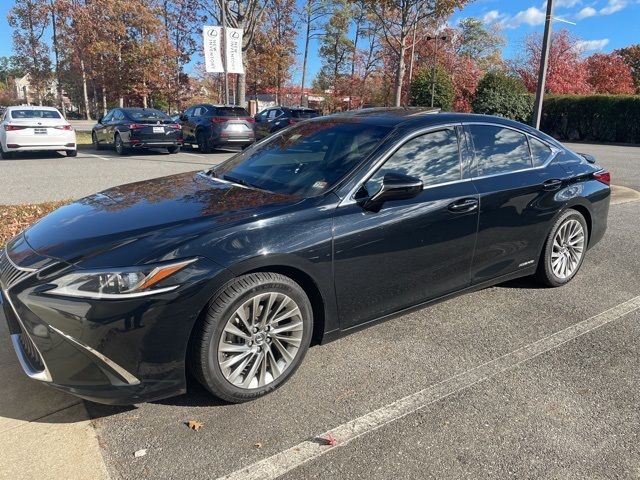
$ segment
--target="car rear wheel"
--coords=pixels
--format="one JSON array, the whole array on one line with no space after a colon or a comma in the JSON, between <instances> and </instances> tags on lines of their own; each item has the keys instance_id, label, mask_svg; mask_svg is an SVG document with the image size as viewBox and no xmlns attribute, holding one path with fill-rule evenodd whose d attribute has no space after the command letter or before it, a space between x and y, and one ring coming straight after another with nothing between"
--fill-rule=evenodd
<instances>
[{"instance_id":1,"label":"car rear wheel","mask_svg":"<svg viewBox=\"0 0 640 480\"><path fill-rule=\"evenodd\" d=\"M196 134L196 139L199 149L200 153L211 153L213 149L209 140L205 134L203 134L205 133L201 131Z\"/></svg>"},{"instance_id":2,"label":"car rear wheel","mask_svg":"<svg viewBox=\"0 0 640 480\"><path fill-rule=\"evenodd\" d=\"M94 149L97 150L102 150L103 146L99 144L96 133L94 132L92 132L92 144Z\"/></svg>"},{"instance_id":3,"label":"car rear wheel","mask_svg":"<svg viewBox=\"0 0 640 480\"><path fill-rule=\"evenodd\" d=\"M170 146L172 147L168 147L167 149L170 155L171 154L176 154L180 152L180 146Z\"/></svg>"},{"instance_id":4,"label":"car rear wheel","mask_svg":"<svg viewBox=\"0 0 640 480\"><path fill-rule=\"evenodd\" d=\"M67 156L70 157L76 157L77 155L77 150L67 150L66 153Z\"/></svg>"},{"instance_id":5,"label":"car rear wheel","mask_svg":"<svg viewBox=\"0 0 640 480\"><path fill-rule=\"evenodd\" d=\"M290 278L279 274L262 272L241 276L228 283L209 306L203 321L194 335L190 349L190 362L192 374L215 396L230 402L239 403L260 397L278 388L292 376L302 361L310 342L313 325L312 307L303 289Z\"/></svg>"},{"instance_id":6,"label":"car rear wheel","mask_svg":"<svg viewBox=\"0 0 640 480\"><path fill-rule=\"evenodd\" d=\"M115 149L119 156L120 155L125 155L128 153L128 149L125 146L119 134L116 134L115 139Z\"/></svg>"},{"instance_id":7,"label":"car rear wheel","mask_svg":"<svg viewBox=\"0 0 640 480\"><path fill-rule=\"evenodd\" d=\"M556 222L548 235L536 275L537 279L546 286L555 287L566 284L576 275L583 262L588 240L588 230L586 222L582 214L575 210L570 209L563 213Z\"/></svg>"},{"instance_id":8,"label":"car rear wheel","mask_svg":"<svg viewBox=\"0 0 640 480\"><path fill-rule=\"evenodd\" d=\"M12 152L5 152L0 145L0 154L2 159L10 159L14 158L14 153Z\"/></svg>"}]
</instances>

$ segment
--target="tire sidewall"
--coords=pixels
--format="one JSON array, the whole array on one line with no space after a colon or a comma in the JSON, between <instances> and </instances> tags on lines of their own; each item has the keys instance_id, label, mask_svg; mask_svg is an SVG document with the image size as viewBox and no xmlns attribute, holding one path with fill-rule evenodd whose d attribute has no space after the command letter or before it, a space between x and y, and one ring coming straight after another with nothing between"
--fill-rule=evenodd
<instances>
[{"instance_id":1,"label":"tire sidewall","mask_svg":"<svg viewBox=\"0 0 640 480\"><path fill-rule=\"evenodd\" d=\"M202 363L204 379L212 391L218 393L223 398L237 402L253 399L264 395L276 389L286 382L296 371L306 355L310 342L313 329L313 313L311 305L304 291L292 280L282 282L277 280L271 280L245 290L224 306L222 310L215 312L214 317L216 323L212 333L205 338L202 347L207 356L206 360L202 358ZM251 389L245 389L234 386L224 377L218 362L218 346L225 327L229 318L243 303L258 293L276 292L285 294L292 298L300 308L304 328L302 341L294 361L284 373L274 381L261 388Z\"/></svg>"},{"instance_id":2,"label":"tire sidewall","mask_svg":"<svg viewBox=\"0 0 640 480\"><path fill-rule=\"evenodd\" d=\"M575 210L570 209L562 213L554 225L547 239L544 252L544 271L549 283L554 286L560 286L566 284L572 280L579 271L581 267L585 257L588 244L588 228L585 220L582 214ZM551 262L551 254L553 250L553 240L561 226L570 219L576 219L582 226L585 238L583 249L579 262L574 271L569 277L563 279L556 276L553 270Z\"/></svg>"}]
</instances>

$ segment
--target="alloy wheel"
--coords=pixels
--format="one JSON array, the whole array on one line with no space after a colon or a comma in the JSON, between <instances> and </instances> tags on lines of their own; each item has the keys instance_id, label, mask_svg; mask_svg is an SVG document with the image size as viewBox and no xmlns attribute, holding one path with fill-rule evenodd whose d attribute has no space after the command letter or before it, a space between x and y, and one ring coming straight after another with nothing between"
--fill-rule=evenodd
<instances>
[{"instance_id":1,"label":"alloy wheel","mask_svg":"<svg viewBox=\"0 0 640 480\"><path fill-rule=\"evenodd\" d=\"M116 151L118 154L122 154L123 150L123 146L122 141L119 135L117 135L115 139L115 147Z\"/></svg>"},{"instance_id":2,"label":"alloy wheel","mask_svg":"<svg viewBox=\"0 0 640 480\"><path fill-rule=\"evenodd\" d=\"M576 271L579 266L584 253L585 241L585 232L581 223L574 218L570 218L559 227L554 237L551 253L551 266L554 274L559 278L563 280L572 276Z\"/></svg>"},{"instance_id":3,"label":"alloy wheel","mask_svg":"<svg viewBox=\"0 0 640 480\"><path fill-rule=\"evenodd\" d=\"M264 387L277 379L291 366L300 349L304 331L304 325L300 308L292 298L280 292L267 292L258 294L244 302L227 321L219 342L217 355L220 368L226 380L234 386L245 389L252 389Z\"/></svg>"}]
</instances>

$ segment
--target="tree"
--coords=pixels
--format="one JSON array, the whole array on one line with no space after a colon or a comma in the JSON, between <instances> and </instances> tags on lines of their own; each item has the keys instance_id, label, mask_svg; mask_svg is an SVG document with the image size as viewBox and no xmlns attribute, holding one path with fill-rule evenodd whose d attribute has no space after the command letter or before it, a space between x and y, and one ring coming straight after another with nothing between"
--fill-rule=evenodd
<instances>
[{"instance_id":1,"label":"tree","mask_svg":"<svg viewBox=\"0 0 640 480\"><path fill-rule=\"evenodd\" d=\"M548 68L546 80L546 92L556 94L582 94L589 93L591 89L587 81L587 69L582 57L583 50L580 46L579 39L564 29L552 34L550 47ZM529 91L534 92L536 89L542 44L542 38L540 34L531 34L524 39L524 57L517 60L514 65L515 70L521 77Z\"/></svg>"},{"instance_id":2,"label":"tree","mask_svg":"<svg viewBox=\"0 0 640 480\"><path fill-rule=\"evenodd\" d=\"M450 74L441 66L436 68L433 106L441 109L445 111L452 111L455 99L455 91ZM429 68L420 72L413 80L410 86L410 100L412 105L417 106L431 106L431 98L433 75L433 70Z\"/></svg>"},{"instance_id":3,"label":"tree","mask_svg":"<svg viewBox=\"0 0 640 480\"><path fill-rule=\"evenodd\" d=\"M324 33L319 51L322 66L315 82L316 87L324 91L331 90L335 99L343 93L343 85L349 74L354 48L353 42L348 37L350 22L350 10L347 1L341 1L336 3L332 14L324 28Z\"/></svg>"},{"instance_id":4,"label":"tree","mask_svg":"<svg viewBox=\"0 0 640 480\"><path fill-rule=\"evenodd\" d=\"M406 55L410 47L409 39L415 28L431 19L435 20L449 16L455 7L460 8L469 0L387 0L381 1L369 0L368 4L372 14L376 16L380 34L386 46L395 58L395 82L394 104L400 107L402 100L402 89L404 80L406 63Z\"/></svg>"},{"instance_id":5,"label":"tree","mask_svg":"<svg viewBox=\"0 0 640 480\"><path fill-rule=\"evenodd\" d=\"M51 63L48 46L43 39L44 34L49 24L49 4L38 0L16 0L8 15L9 24L13 29L13 45L17 66L29 75L30 84L35 89L39 104L42 104L47 86L51 78Z\"/></svg>"},{"instance_id":6,"label":"tree","mask_svg":"<svg viewBox=\"0 0 640 480\"><path fill-rule=\"evenodd\" d=\"M475 98L472 105L475 113L501 116L526 123L530 120L533 106L533 97L527 90L523 82L519 78L513 77L501 72L488 72L479 82Z\"/></svg>"},{"instance_id":7,"label":"tree","mask_svg":"<svg viewBox=\"0 0 640 480\"><path fill-rule=\"evenodd\" d=\"M460 21L457 31L452 40L458 55L466 57L475 61L480 69L484 72L501 67L503 63L501 51L506 42L497 25L488 28L479 18L469 17Z\"/></svg>"},{"instance_id":8,"label":"tree","mask_svg":"<svg viewBox=\"0 0 640 480\"><path fill-rule=\"evenodd\" d=\"M306 80L308 57L308 53L311 40L320 36L321 27L320 23L328 14L330 5L328 0L306 0L301 15L305 30L304 43L303 59L301 83L301 91L300 104L302 105L304 101L304 91L306 84Z\"/></svg>"},{"instance_id":9,"label":"tree","mask_svg":"<svg viewBox=\"0 0 640 480\"><path fill-rule=\"evenodd\" d=\"M586 58L587 80L594 93L619 94L633 94L635 90L630 68L618 54L614 53L605 54L603 53L596 53Z\"/></svg>"},{"instance_id":10,"label":"tree","mask_svg":"<svg viewBox=\"0 0 640 480\"><path fill-rule=\"evenodd\" d=\"M4 56L0 58L0 80L4 85L5 89L8 89L10 84L9 80L24 76L25 72L18 64L17 58L14 56Z\"/></svg>"},{"instance_id":11,"label":"tree","mask_svg":"<svg viewBox=\"0 0 640 480\"><path fill-rule=\"evenodd\" d=\"M630 68L636 92L640 94L640 44L636 44L615 51L624 61Z\"/></svg>"}]
</instances>

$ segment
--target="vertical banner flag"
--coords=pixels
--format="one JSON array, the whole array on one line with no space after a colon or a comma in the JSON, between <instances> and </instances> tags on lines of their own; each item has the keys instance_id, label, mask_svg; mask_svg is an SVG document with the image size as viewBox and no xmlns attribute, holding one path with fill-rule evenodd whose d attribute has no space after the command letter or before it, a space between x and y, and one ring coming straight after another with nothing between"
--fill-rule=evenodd
<instances>
[{"instance_id":1,"label":"vertical banner flag","mask_svg":"<svg viewBox=\"0 0 640 480\"><path fill-rule=\"evenodd\" d=\"M224 69L222 61L222 50L221 46L222 36L222 27L214 26L203 26L203 41L205 57L205 72L216 73L224 72Z\"/></svg>"},{"instance_id":2,"label":"vertical banner flag","mask_svg":"<svg viewBox=\"0 0 640 480\"><path fill-rule=\"evenodd\" d=\"M230 28L225 28L226 69L228 73L233 73L244 74L244 71L242 57L242 41L243 33L242 29Z\"/></svg>"}]
</instances>

